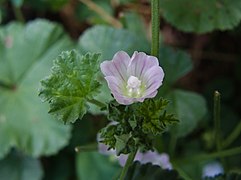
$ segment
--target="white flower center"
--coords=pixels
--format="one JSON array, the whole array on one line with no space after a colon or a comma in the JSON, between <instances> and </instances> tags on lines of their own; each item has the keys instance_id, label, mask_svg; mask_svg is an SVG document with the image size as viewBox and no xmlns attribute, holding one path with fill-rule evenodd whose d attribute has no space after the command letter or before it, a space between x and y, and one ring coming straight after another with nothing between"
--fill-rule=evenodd
<instances>
[{"instance_id":1,"label":"white flower center","mask_svg":"<svg viewBox=\"0 0 241 180\"><path fill-rule=\"evenodd\" d=\"M138 78L134 76L130 76L128 79L126 89L127 87L128 94L129 96L134 97L139 97L141 93L140 90L141 82Z\"/></svg>"}]
</instances>

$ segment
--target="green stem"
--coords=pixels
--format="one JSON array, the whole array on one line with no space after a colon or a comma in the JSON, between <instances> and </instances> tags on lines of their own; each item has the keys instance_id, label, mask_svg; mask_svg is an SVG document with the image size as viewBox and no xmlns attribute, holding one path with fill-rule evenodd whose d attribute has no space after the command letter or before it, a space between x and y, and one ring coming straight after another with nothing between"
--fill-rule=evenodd
<instances>
[{"instance_id":1,"label":"green stem","mask_svg":"<svg viewBox=\"0 0 241 180\"><path fill-rule=\"evenodd\" d=\"M151 55L158 57L159 55L159 31L160 27L159 12L159 0L151 0L151 6L152 22L152 40L151 51Z\"/></svg>"},{"instance_id":2,"label":"green stem","mask_svg":"<svg viewBox=\"0 0 241 180\"><path fill-rule=\"evenodd\" d=\"M215 131L215 137L216 147L217 151L220 151L221 149L221 143L220 128L220 93L217 91L215 91L214 94L214 115Z\"/></svg>"},{"instance_id":3,"label":"green stem","mask_svg":"<svg viewBox=\"0 0 241 180\"><path fill-rule=\"evenodd\" d=\"M195 162L207 160L212 159L224 157L231 156L239 154L241 154L241 146L239 147L238 147L230 149L217 152L209 154L203 154L195 156L182 159L178 160L178 162L185 163L183 164L190 162Z\"/></svg>"},{"instance_id":4,"label":"green stem","mask_svg":"<svg viewBox=\"0 0 241 180\"><path fill-rule=\"evenodd\" d=\"M75 147L75 151L78 152L83 152L96 151L97 149L97 144L95 143L86 145L82 146L79 146Z\"/></svg>"},{"instance_id":5,"label":"green stem","mask_svg":"<svg viewBox=\"0 0 241 180\"><path fill-rule=\"evenodd\" d=\"M19 7L17 7L13 5L13 9L16 19L21 22L24 23L25 21L24 17L21 11L21 8Z\"/></svg>"},{"instance_id":6,"label":"green stem","mask_svg":"<svg viewBox=\"0 0 241 180\"><path fill-rule=\"evenodd\" d=\"M121 173L120 178L119 180L124 180L126 174L128 170L128 169L132 163L134 159L137 152L137 150L135 150L135 151L130 153L128 156L128 158L126 162L124 167L123 168Z\"/></svg>"},{"instance_id":7,"label":"green stem","mask_svg":"<svg viewBox=\"0 0 241 180\"><path fill-rule=\"evenodd\" d=\"M235 139L240 135L241 131L241 123L240 121L237 127L236 125L236 127L232 132L224 141L222 144L222 148L225 148L232 144Z\"/></svg>"},{"instance_id":8,"label":"green stem","mask_svg":"<svg viewBox=\"0 0 241 180\"><path fill-rule=\"evenodd\" d=\"M101 108L107 107L106 106L106 104L99 101L95 99L88 99L88 102L93 104Z\"/></svg>"}]
</instances>

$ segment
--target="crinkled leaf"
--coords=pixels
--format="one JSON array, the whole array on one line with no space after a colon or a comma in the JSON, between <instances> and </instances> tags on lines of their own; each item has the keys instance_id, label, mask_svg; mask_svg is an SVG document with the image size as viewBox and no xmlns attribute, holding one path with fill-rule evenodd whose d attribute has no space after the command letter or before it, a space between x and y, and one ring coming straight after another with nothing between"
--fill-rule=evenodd
<instances>
[{"instance_id":1,"label":"crinkled leaf","mask_svg":"<svg viewBox=\"0 0 241 180\"><path fill-rule=\"evenodd\" d=\"M230 0L200 0L202 1L196 0L160 0L160 6L162 10L164 18L173 25L181 30L189 32L193 32L202 33L209 32L215 30L224 30L231 29L235 26L238 25L241 19L241 0L234 0L230 2Z\"/></svg>"},{"instance_id":2,"label":"crinkled leaf","mask_svg":"<svg viewBox=\"0 0 241 180\"><path fill-rule=\"evenodd\" d=\"M84 32L83 34L79 39L78 45L78 49L82 52L86 53L87 52L100 52L101 54L100 61L111 60L116 52L122 50L126 52L131 55L135 51L140 51L149 52L149 44L146 39L139 36L129 31L121 29L116 29L111 27L98 25L92 27ZM96 99L102 102L109 102L113 99L110 92L105 79L104 80L101 75L99 78L103 85L100 90L100 93L96 97ZM90 105L90 112L95 113L100 113L99 109L92 105Z\"/></svg>"},{"instance_id":3,"label":"crinkled leaf","mask_svg":"<svg viewBox=\"0 0 241 180\"><path fill-rule=\"evenodd\" d=\"M26 156L20 153L15 151L6 156L4 159L0 160L0 179L3 180L41 180L43 175L43 173L40 162L38 160L31 157Z\"/></svg>"},{"instance_id":4,"label":"crinkled leaf","mask_svg":"<svg viewBox=\"0 0 241 180\"><path fill-rule=\"evenodd\" d=\"M160 98L161 99L148 99L143 102L145 103L137 103L127 106L121 105L115 102L110 103L107 108L108 114L108 119L113 122L115 122L101 130L101 138L103 138L102 142L112 148L117 150L117 155L121 154L127 154L131 152L136 149L142 149L143 151L152 150L153 148L153 139L156 135L160 135L162 133L166 130L167 126L178 122L174 115L166 113L166 108L168 101L164 99Z\"/></svg>"},{"instance_id":5,"label":"crinkled leaf","mask_svg":"<svg viewBox=\"0 0 241 180\"><path fill-rule=\"evenodd\" d=\"M0 87L0 142L1 146L0 151L0 158L7 154L12 147L15 147L22 151L34 156L54 154L61 148L67 144L70 136L70 127L53 120L47 112L47 107L39 99L37 95L37 91L39 87L39 80L48 73L52 63L52 59L63 50L72 47L72 43L64 33L63 29L56 24L43 20L37 20L27 24L26 27L17 23L12 23L4 27L0 27L0 53L1 55L0 62Z\"/></svg>"},{"instance_id":6,"label":"crinkled leaf","mask_svg":"<svg viewBox=\"0 0 241 180\"><path fill-rule=\"evenodd\" d=\"M177 171L173 170L163 170L160 166L154 165L150 164L152 163L143 164L145 165L139 164L141 163L137 161L133 163L128 170L128 171L124 179L127 180L146 180L144 179L153 180L158 180L156 179L165 180L182 180Z\"/></svg>"},{"instance_id":7,"label":"crinkled leaf","mask_svg":"<svg viewBox=\"0 0 241 180\"><path fill-rule=\"evenodd\" d=\"M160 49L159 57L160 61L160 65L163 67L165 74L164 85L169 84L167 85L171 85L174 83L179 79L191 71L193 67L190 57L187 53L184 52L179 50L175 50L169 47L162 46Z\"/></svg>"},{"instance_id":8,"label":"crinkled leaf","mask_svg":"<svg viewBox=\"0 0 241 180\"><path fill-rule=\"evenodd\" d=\"M97 152L80 152L77 156L76 162L77 166L77 175L78 179L88 180L86 179L95 180L100 180L115 179L117 176L120 169L119 165L108 157L100 154Z\"/></svg>"},{"instance_id":9,"label":"crinkled leaf","mask_svg":"<svg viewBox=\"0 0 241 180\"><path fill-rule=\"evenodd\" d=\"M61 53L54 62L51 75L45 79L41 81L41 85L40 94L42 100L49 102L50 106L50 110L49 112L57 116L58 119L64 121L65 123L74 122L79 118L81 119L87 111L88 107L87 102L92 99L94 95L98 93L100 85L96 79L96 77L99 71L99 54L92 54L80 55L77 51L73 50L71 51L66 51Z\"/></svg>"},{"instance_id":10,"label":"crinkled leaf","mask_svg":"<svg viewBox=\"0 0 241 180\"><path fill-rule=\"evenodd\" d=\"M201 96L196 93L180 90L174 90L167 94L167 98L169 99L171 103L170 102L169 110L175 114L180 121L179 125L174 127L173 126L172 133L176 135L174 136L181 137L185 136L187 135L194 130L198 123L204 116L207 112L207 109L205 99Z\"/></svg>"}]
</instances>

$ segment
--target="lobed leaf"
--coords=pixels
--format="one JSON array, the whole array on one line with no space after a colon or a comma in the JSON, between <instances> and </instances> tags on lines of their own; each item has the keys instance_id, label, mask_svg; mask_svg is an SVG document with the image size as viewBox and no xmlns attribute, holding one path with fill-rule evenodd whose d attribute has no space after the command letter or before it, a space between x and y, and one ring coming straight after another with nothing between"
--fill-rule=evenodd
<instances>
[{"instance_id":1,"label":"lobed leaf","mask_svg":"<svg viewBox=\"0 0 241 180\"><path fill-rule=\"evenodd\" d=\"M186 0L161 0L160 5L163 12L163 15L166 20L179 29L185 31L189 32L204 33L209 32L215 30L226 30L231 29L238 25L241 19L241 0L233 0L231 4L229 0L204 0L200 1Z\"/></svg>"},{"instance_id":2,"label":"lobed leaf","mask_svg":"<svg viewBox=\"0 0 241 180\"><path fill-rule=\"evenodd\" d=\"M72 51L66 51L61 53L54 62L52 69L52 74L48 77L41 81L41 88L39 94L43 101L48 101L50 105L50 109L49 113L56 115L58 119L64 121L65 123L74 122L79 118L81 119L86 113L88 109L87 102L93 98L93 96L97 94L100 86L99 82L95 79L99 71L99 54L87 54L83 56L73 49Z\"/></svg>"},{"instance_id":3,"label":"lobed leaf","mask_svg":"<svg viewBox=\"0 0 241 180\"><path fill-rule=\"evenodd\" d=\"M72 47L73 45L69 38L59 25L45 20L38 19L30 22L25 25L15 22L0 27L0 52L1 56L0 61L0 142L1 146L0 151L0 159L4 157L13 147L31 156L49 155L57 152L67 144L70 137L70 126L64 126L57 121L54 121L52 117L47 113L47 107L39 99L37 95L37 90L39 86L39 82L42 77L47 75L52 64L52 59L58 55L62 51Z\"/></svg>"}]
</instances>

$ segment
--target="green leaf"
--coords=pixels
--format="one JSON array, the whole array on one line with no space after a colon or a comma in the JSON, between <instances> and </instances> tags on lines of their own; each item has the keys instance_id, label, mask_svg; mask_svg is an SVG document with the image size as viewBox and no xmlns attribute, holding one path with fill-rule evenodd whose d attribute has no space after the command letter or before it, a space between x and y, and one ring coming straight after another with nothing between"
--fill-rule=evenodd
<instances>
[{"instance_id":1,"label":"green leaf","mask_svg":"<svg viewBox=\"0 0 241 180\"><path fill-rule=\"evenodd\" d=\"M131 165L125 177L125 180L146 180L144 179L153 180L158 180L156 179L165 180L180 180L182 179L179 175L177 171L173 170L163 170L160 166L154 165L150 164L152 163L143 164L145 165L139 164L141 163L137 161L132 165Z\"/></svg>"},{"instance_id":2,"label":"green leaf","mask_svg":"<svg viewBox=\"0 0 241 180\"><path fill-rule=\"evenodd\" d=\"M101 58L100 56L101 61L105 60L109 60L113 58L114 54L119 51L122 50L130 54L134 53L134 51L141 51L148 52L149 48L149 44L143 38L138 36L131 32L123 29L116 29L111 27L105 26L96 25L85 31L83 35L79 38L78 47L79 50L85 52L97 52L101 53Z\"/></svg>"},{"instance_id":3,"label":"green leaf","mask_svg":"<svg viewBox=\"0 0 241 180\"><path fill-rule=\"evenodd\" d=\"M41 180L43 175L43 173L40 162L38 160L31 157L26 156L18 152L14 151L4 158L5 159L0 160L0 179L5 180Z\"/></svg>"},{"instance_id":4,"label":"green leaf","mask_svg":"<svg viewBox=\"0 0 241 180\"><path fill-rule=\"evenodd\" d=\"M9 152L12 147L16 147L17 149L33 156L48 155L55 153L67 144L70 137L70 127L63 125L57 121L54 121L52 117L47 112L47 107L39 99L37 95L37 91L39 87L39 80L48 73L52 63L51 59L52 59L63 50L72 47L72 44L70 40L64 33L63 29L56 24L43 20L37 20L27 24L26 26L16 23L12 23L6 26L0 28L0 53L1 55L0 62L0 142L1 146L0 151L0 159Z\"/></svg>"},{"instance_id":5,"label":"green leaf","mask_svg":"<svg viewBox=\"0 0 241 180\"><path fill-rule=\"evenodd\" d=\"M173 25L179 29L188 32L206 33L215 30L226 30L231 29L237 25L238 25L241 19L241 0L233 0L231 3L230 0L204 0L200 1L188 0L160 0L160 6L162 10L164 18Z\"/></svg>"},{"instance_id":6,"label":"green leaf","mask_svg":"<svg viewBox=\"0 0 241 180\"><path fill-rule=\"evenodd\" d=\"M172 132L175 136L180 137L186 136L187 135L194 130L198 123L204 116L207 112L206 103L204 98L196 93L180 90L174 90L169 93L168 93L166 97L170 100L169 110L176 115L180 122L177 126L173 127Z\"/></svg>"},{"instance_id":7,"label":"green leaf","mask_svg":"<svg viewBox=\"0 0 241 180\"><path fill-rule=\"evenodd\" d=\"M167 85L171 85L174 83L179 79L184 76L188 73L193 69L193 67L191 59L189 55L183 51L177 50L175 50L169 47L162 46L160 49L159 57L160 61L160 65L163 67L165 74L164 85L169 84Z\"/></svg>"},{"instance_id":8,"label":"green leaf","mask_svg":"<svg viewBox=\"0 0 241 180\"><path fill-rule=\"evenodd\" d=\"M87 111L88 107L87 102L92 99L94 95L98 93L100 85L96 79L96 77L99 71L99 54L87 54L83 56L73 49L72 51L66 51L61 53L54 62L54 66L52 68L52 74L41 82L40 96L43 101L48 101L50 105L50 110L49 112L57 116L58 119L64 121L65 123L74 122L79 118L81 119Z\"/></svg>"},{"instance_id":9,"label":"green leaf","mask_svg":"<svg viewBox=\"0 0 241 180\"><path fill-rule=\"evenodd\" d=\"M121 50L126 51L130 55L136 51L141 51L148 52L150 47L146 39L139 36L129 31L121 29L116 29L111 27L105 26L96 25L85 31L79 39L78 45L77 47L80 51L84 53L91 52L95 53L97 52L101 53L100 61L108 60L112 59L115 53ZM96 97L96 99L102 102L109 102L113 99L110 92L105 79L104 80L101 74L98 79L99 79L102 85L100 89L100 93ZM94 106L89 104L90 106L90 112L95 114L102 113Z\"/></svg>"},{"instance_id":10,"label":"green leaf","mask_svg":"<svg viewBox=\"0 0 241 180\"><path fill-rule=\"evenodd\" d=\"M76 163L77 165L77 175L78 179L88 180L86 179L95 180L102 180L113 179L117 178L119 173L120 169L119 165L108 157L100 154L97 152L82 152L77 155Z\"/></svg>"},{"instance_id":11,"label":"green leaf","mask_svg":"<svg viewBox=\"0 0 241 180\"><path fill-rule=\"evenodd\" d=\"M116 146L116 152L118 156L124 149L125 149L126 145L128 142L131 136L130 134L122 134L119 136L116 135L114 136L116 140L115 148Z\"/></svg>"}]
</instances>

